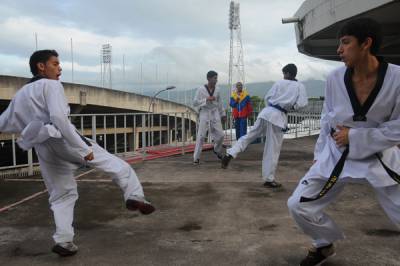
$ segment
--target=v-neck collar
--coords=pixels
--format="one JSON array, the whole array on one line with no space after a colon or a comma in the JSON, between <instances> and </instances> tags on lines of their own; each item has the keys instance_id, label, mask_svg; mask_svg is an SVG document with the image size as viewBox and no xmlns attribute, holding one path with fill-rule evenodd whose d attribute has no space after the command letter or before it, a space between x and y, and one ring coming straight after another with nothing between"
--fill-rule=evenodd
<instances>
[{"instance_id":1,"label":"v-neck collar","mask_svg":"<svg viewBox=\"0 0 400 266\"><path fill-rule=\"evenodd\" d=\"M44 78L45 77L41 76L37 75L39 76L35 76L30 79L27 84L31 83Z\"/></svg>"},{"instance_id":2,"label":"v-neck collar","mask_svg":"<svg viewBox=\"0 0 400 266\"><path fill-rule=\"evenodd\" d=\"M214 90L211 92L207 84L206 84L203 86L207 89L207 93L208 92L210 96L214 96L213 95L215 91L215 87Z\"/></svg>"},{"instance_id":3,"label":"v-neck collar","mask_svg":"<svg viewBox=\"0 0 400 266\"><path fill-rule=\"evenodd\" d=\"M356 95L353 84L352 79L354 69L348 67L344 76L344 81L347 91L348 95L350 99L354 114L353 117L353 121L367 121L366 115L374 102L378 94L382 87L388 66L388 63L384 61L382 57L378 57L379 63L377 80L375 85L373 89L366 100L362 106Z\"/></svg>"}]
</instances>

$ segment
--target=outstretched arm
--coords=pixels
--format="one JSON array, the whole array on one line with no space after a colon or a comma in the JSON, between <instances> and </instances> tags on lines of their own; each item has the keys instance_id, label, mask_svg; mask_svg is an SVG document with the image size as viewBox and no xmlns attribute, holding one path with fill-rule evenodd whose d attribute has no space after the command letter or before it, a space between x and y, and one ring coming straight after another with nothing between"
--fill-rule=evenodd
<instances>
[{"instance_id":1,"label":"outstretched arm","mask_svg":"<svg viewBox=\"0 0 400 266\"><path fill-rule=\"evenodd\" d=\"M303 84L300 84L299 90L299 94L295 104L294 105L294 109L296 110L306 107L308 103L308 99L307 95L306 90Z\"/></svg>"}]
</instances>

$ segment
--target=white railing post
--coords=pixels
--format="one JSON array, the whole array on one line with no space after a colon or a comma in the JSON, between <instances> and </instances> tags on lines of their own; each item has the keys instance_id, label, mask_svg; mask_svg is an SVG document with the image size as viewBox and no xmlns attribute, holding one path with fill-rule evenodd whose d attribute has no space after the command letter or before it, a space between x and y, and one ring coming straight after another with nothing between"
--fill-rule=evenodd
<instances>
[{"instance_id":1,"label":"white railing post","mask_svg":"<svg viewBox=\"0 0 400 266\"><path fill-rule=\"evenodd\" d=\"M178 131L177 126L177 113L174 113L175 118L174 119L175 125L174 123L174 127L175 131L174 129L175 143L177 147L178 145L178 134L177 129Z\"/></svg>"},{"instance_id":2,"label":"white railing post","mask_svg":"<svg viewBox=\"0 0 400 266\"><path fill-rule=\"evenodd\" d=\"M81 133L83 137L84 135L84 129L83 116L80 116L80 121Z\"/></svg>"},{"instance_id":3,"label":"white railing post","mask_svg":"<svg viewBox=\"0 0 400 266\"><path fill-rule=\"evenodd\" d=\"M185 152L185 148L184 150L186 144L185 141L186 136L185 135L185 113L181 113L181 127L182 125L181 129L182 143L182 153L184 156Z\"/></svg>"},{"instance_id":4,"label":"white railing post","mask_svg":"<svg viewBox=\"0 0 400 266\"><path fill-rule=\"evenodd\" d=\"M142 124L141 122L142 128L142 153L143 159L146 155L146 134L145 130L146 126L146 114L143 114L142 117Z\"/></svg>"},{"instance_id":5,"label":"white railing post","mask_svg":"<svg viewBox=\"0 0 400 266\"><path fill-rule=\"evenodd\" d=\"M163 115L159 114L159 124L160 128L159 133L159 145L162 145L162 116Z\"/></svg>"},{"instance_id":6,"label":"white railing post","mask_svg":"<svg viewBox=\"0 0 400 266\"><path fill-rule=\"evenodd\" d=\"M133 151L137 150L136 149L136 144L137 146L136 139L136 133L137 135L136 128L136 114L134 114L133 117L133 132L132 134L133 138L132 136L133 142Z\"/></svg>"},{"instance_id":7,"label":"white railing post","mask_svg":"<svg viewBox=\"0 0 400 266\"><path fill-rule=\"evenodd\" d=\"M127 123L126 119L127 119L126 115L124 115L124 153L128 152L127 151L127 135L126 131L127 127Z\"/></svg>"},{"instance_id":8,"label":"white railing post","mask_svg":"<svg viewBox=\"0 0 400 266\"><path fill-rule=\"evenodd\" d=\"M190 140L194 139L192 137L191 122L192 124L191 118L191 114L188 110L187 112L188 120L189 127L188 125L188 135L190 139ZM190 142L188 143L192 143L192 141L188 141Z\"/></svg>"},{"instance_id":9,"label":"white railing post","mask_svg":"<svg viewBox=\"0 0 400 266\"><path fill-rule=\"evenodd\" d=\"M195 127L196 133L195 131L196 138L195 143L197 141L198 135L199 121L199 114L197 114L196 117L195 121L196 119L196 129Z\"/></svg>"},{"instance_id":10,"label":"white railing post","mask_svg":"<svg viewBox=\"0 0 400 266\"><path fill-rule=\"evenodd\" d=\"M152 114L148 113L147 125L149 126L146 127L147 141L147 146L151 146L151 132L150 134L151 128L151 115Z\"/></svg>"},{"instance_id":11,"label":"white railing post","mask_svg":"<svg viewBox=\"0 0 400 266\"><path fill-rule=\"evenodd\" d=\"M106 120L106 115L104 115L104 126L103 124L104 131L103 135L104 141L104 149L107 150L107 131L106 122L107 118Z\"/></svg>"},{"instance_id":12,"label":"white railing post","mask_svg":"<svg viewBox=\"0 0 400 266\"><path fill-rule=\"evenodd\" d=\"M29 149L28 152L28 175L31 176L33 175L33 156L32 149Z\"/></svg>"},{"instance_id":13,"label":"white railing post","mask_svg":"<svg viewBox=\"0 0 400 266\"><path fill-rule=\"evenodd\" d=\"M13 162L13 166L16 166L16 153L15 142L16 144L15 139L15 134L12 134L12 150Z\"/></svg>"},{"instance_id":14,"label":"white railing post","mask_svg":"<svg viewBox=\"0 0 400 266\"><path fill-rule=\"evenodd\" d=\"M115 114L114 117L114 154L117 154L118 153L117 140L117 118Z\"/></svg>"},{"instance_id":15,"label":"white railing post","mask_svg":"<svg viewBox=\"0 0 400 266\"><path fill-rule=\"evenodd\" d=\"M97 142L96 139L96 117L94 114L92 117L92 140L96 142Z\"/></svg>"},{"instance_id":16,"label":"white railing post","mask_svg":"<svg viewBox=\"0 0 400 266\"><path fill-rule=\"evenodd\" d=\"M168 113L166 119L167 117L167 139L168 137L167 143L168 145L172 144L170 142L170 126L169 115Z\"/></svg>"},{"instance_id":17,"label":"white railing post","mask_svg":"<svg viewBox=\"0 0 400 266\"><path fill-rule=\"evenodd\" d=\"M151 133L151 147L154 147L154 113L151 113L151 125L150 129Z\"/></svg>"}]
</instances>

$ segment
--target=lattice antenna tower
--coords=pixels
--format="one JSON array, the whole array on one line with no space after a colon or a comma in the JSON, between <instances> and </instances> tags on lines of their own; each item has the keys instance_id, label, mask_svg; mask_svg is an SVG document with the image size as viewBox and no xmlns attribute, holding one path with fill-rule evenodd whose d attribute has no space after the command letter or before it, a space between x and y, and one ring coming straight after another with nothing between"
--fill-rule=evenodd
<instances>
[{"instance_id":1,"label":"lattice antenna tower","mask_svg":"<svg viewBox=\"0 0 400 266\"><path fill-rule=\"evenodd\" d=\"M112 46L109 44L104 44L103 46L102 44L101 55L101 83L102 87L107 87L111 89L112 87L112 73L111 69L112 59Z\"/></svg>"},{"instance_id":2,"label":"lattice antenna tower","mask_svg":"<svg viewBox=\"0 0 400 266\"><path fill-rule=\"evenodd\" d=\"M233 82L241 81L245 86L245 73L244 66L243 49L241 33L240 16L240 4L233 1L231 1L229 11L229 19L230 41L230 47L229 70L229 80L228 82L231 89L233 88Z\"/></svg>"}]
</instances>

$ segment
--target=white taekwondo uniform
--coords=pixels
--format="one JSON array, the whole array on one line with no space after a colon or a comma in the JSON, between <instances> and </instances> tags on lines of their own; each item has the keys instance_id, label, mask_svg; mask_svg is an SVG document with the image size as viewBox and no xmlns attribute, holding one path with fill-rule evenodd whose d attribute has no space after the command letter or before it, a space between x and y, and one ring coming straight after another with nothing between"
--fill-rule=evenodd
<instances>
[{"instance_id":1,"label":"white taekwondo uniform","mask_svg":"<svg viewBox=\"0 0 400 266\"><path fill-rule=\"evenodd\" d=\"M202 146L208 130L214 143L214 150L217 154L222 155L224 135L221 122L221 118L226 116L221 97L220 90L218 86L216 86L213 93L210 93L206 85L197 89L193 102L193 106L199 111L199 121L197 134L196 139L196 144L194 154L194 161L199 160L202 150ZM206 97L213 96L216 98L214 101L208 101Z\"/></svg>"},{"instance_id":2,"label":"white taekwondo uniform","mask_svg":"<svg viewBox=\"0 0 400 266\"><path fill-rule=\"evenodd\" d=\"M238 140L233 147L227 150L227 153L235 159L239 153L245 151L248 145L261 136L265 135L266 139L264 148L262 166L262 177L264 181L272 182L275 178L275 173L277 166L283 139L284 130L287 128L287 111L293 109L297 110L297 109L305 107L308 103L307 95L304 85L297 81L284 79L276 82L265 97L265 101L266 107L260 112L254 125L249 132Z\"/></svg>"},{"instance_id":3,"label":"white taekwondo uniform","mask_svg":"<svg viewBox=\"0 0 400 266\"><path fill-rule=\"evenodd\" d=\"M56 227L56 231L53 237L56 243L73 241L74 231L72 226L74 206L78 198L77 187L73 172L81 165L86 164L97 169L101 170L110 175L113 180L123 191L125 200L135 196L143 197L143 189L134 171L128 163L109 153L98 145L92 140L80 136L68 118L70 110L64 94L64 90L61 82L42 78L27 84L18 91L6 110L0 115L0 132L17 133L22 133L18 143L23 150L34 147L38 157L43 178L50 195L49 200L54 216ZM92 152L95 158L91 161L85 162L84 157Z\"/></svg>"},{"instance_id":4,"label":"white taekwondo uniform","mask_svg":"<svg viewBox=\"0 0 400 266\"><path fill-rule=\"evenodd\" d=\"M333 71L327 78L324 107L321 119L321 132L315 147L314 157L316 161L300 182L288 201L289 210L296 222L303 231L313 239L313 245L317 247L324 246L344 237L342 232L330 217L323 212L324 208L335 199L343 189L346 182L363 182L367 181L373 186L382 207L395 225L400 226L400 187L396 181L396 173L400 173L400 150L396 145L400 144L400 67L380 61L380 63L376 85L364 104L361 106L355 94L352 82L352 69L341 67ZM330 132L337 129L338 124L349 127L349 146L345 147L338 147L332 137ZM325 189L328 182L331 189ZM338 163L342 157L342 166ZM388 174L391 170L393 178ZM336 168L343 168L335 172Z\"/></svg>"}]
</instances>

